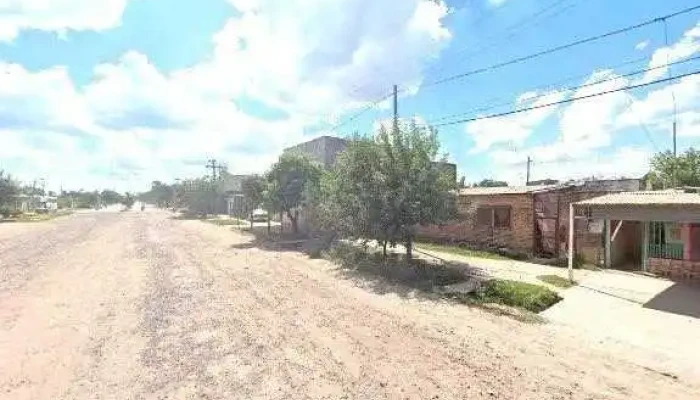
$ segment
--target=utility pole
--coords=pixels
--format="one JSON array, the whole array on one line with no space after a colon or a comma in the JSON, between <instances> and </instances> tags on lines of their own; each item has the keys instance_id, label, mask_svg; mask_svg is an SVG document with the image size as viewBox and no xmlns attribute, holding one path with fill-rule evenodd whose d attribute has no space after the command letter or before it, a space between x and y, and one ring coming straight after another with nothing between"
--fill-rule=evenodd
<instances>
[{"instance_id":1,"label":"utility pole","mask_svg":"<svg viewBox=\"0 0 700 400\"><path fill-rule=\"evenodd\" d=\"M209 159L206 165L206 168L211 168L212 172L212 181L215 181L216 179L216 172L218 167L219 167L216 160L214 159Z\"/></svg>"},{"instance_id":2,"label":"utility pole","mask_svg":"<svg viewBox=\"0 0 700 400\"><path fill-rule=\"evenodd\" d=\"M529 185L530 181L531 169L532 160L530 156L528 156L527 159L527 166L526 181L526 185Z\"/></svg>"},{"instance_id":3,"label":"utility pole","mask_svg":"<svg viewBox=\"0 0 700 400\"><path fill-rule=\"evenodd\" d=\"M397 85L393 85L393 116L394 130L398 129L398 87Z\"/></svg>"}]
</instances>

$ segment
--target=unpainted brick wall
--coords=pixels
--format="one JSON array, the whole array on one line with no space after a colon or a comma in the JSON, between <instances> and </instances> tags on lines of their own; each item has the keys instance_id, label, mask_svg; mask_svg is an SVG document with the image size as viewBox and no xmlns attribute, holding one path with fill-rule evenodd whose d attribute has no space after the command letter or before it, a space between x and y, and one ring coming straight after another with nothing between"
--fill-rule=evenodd
<instances>
[{"instance_id":1,"label":"unpainted brick wall","mask_svg":"<svg viewBox=\"0 0 700 400\"><path fill-rule=\"evenodd\" d=\"M487 195L459 196L458 205L459 220L445 225L434 225L417 227L417 236L429 239L444 241L464 241L479 245L491 245L504 246L512 250L527 254L532 253L534 224L533 215L533 199L531 194L509 194L505 195ZM511 229L493 229L486 227L480 227L476 225L476 209L482 206L509 206L511 210Z\"/></svg>"}]
</instances>

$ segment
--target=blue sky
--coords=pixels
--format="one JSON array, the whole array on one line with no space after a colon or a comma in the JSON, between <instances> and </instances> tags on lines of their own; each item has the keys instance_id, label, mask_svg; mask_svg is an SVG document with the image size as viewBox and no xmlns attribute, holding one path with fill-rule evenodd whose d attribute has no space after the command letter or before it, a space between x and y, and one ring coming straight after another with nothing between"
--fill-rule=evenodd
<instances>
[{"instance_id":1,"label":"blue sky","mask_svg":"<svg viewBox=\"0 0 700 400\"><path fill-rule=\"evenodd\" d=\"M51 187L143 190L150 182L204 174L204 161L211 156L226 162L232 172L262 172L285 146L322 134L347 135L355 131L369 133L392 114L386 101L334 131L334 127L398 84L402 91L399 103L400 116L435 123L452 120L440 118L452 114L479 115L468 110L501 103L483 115L664 78L668 72L663 67L645 75L619 79L616 75L695 57L700 50L700 10L667 20L668 47L661 22L614 37L445 84L425 88L424 83L501 62L585 37L630 25L695 5L693 1L517 0L351 0L294 2L278 0L206 0L174 2L167 0L70 0L58 2L0 0L0 166L26 181L44 177ZM671 148L672 94L676 97L679 149L699 143L700 129L700 80L693 76L678 81L512 116L438 128L443 147L469 182L491 177L523 184L527 156L534 158L533 178L559 178L637 176L646 172L651 154ZM671 68L672 75L696 70L699 63L690 61ZM561 89L599 80L604 82L574 93Z\"/></svg>"}]
</instances>

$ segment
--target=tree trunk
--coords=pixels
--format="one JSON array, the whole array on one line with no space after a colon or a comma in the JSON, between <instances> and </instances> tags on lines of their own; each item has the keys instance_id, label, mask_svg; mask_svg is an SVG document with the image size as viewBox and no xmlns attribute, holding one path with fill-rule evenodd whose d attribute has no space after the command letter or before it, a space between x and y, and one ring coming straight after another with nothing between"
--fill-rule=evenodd
<instances>
[{"instance_id":1,"label":"tree trunk","mask_svg":"<svg viewBox=\"0 0 700 400\"><path fill-rule=\"evenodd\" d=\"M412 261L413 257L412 255L413 251L413 241L412 237L408 237L405 243L406 251L406 256L409 263Z\"/></svg>"},{"instance_id":2,"label":"tree trunk","mask_svg":"<svg viewBox=\"0 0 700 400\"><path fill-rule=\"evenodd\" d=\"M383 253L383 259L386 260L387 256L387 243L386 241L382 241Z\"/></svg>"},{"instance_id":3,"label":"tree trunk","mask_svg":"<svg viewBox=\"0 0 700 400\"><path fill-rule=\"evenodd\" d=\"M298 214L295 209L295 211L293 215L291 211L287 211L288 218L289 218L291 223L292 231L294 234L298 233Z\"/></svg>"},{"instance_id":4,"label":"tree trunk","mask_svg":"<svg viewBox=\"0 0 700 400\"><path fill-rule=\"evenodd\" d=\"M269 236L271 233L271 225L269 213L268 212L267 223L267 230Z\"/></svg>"}]
</instances>

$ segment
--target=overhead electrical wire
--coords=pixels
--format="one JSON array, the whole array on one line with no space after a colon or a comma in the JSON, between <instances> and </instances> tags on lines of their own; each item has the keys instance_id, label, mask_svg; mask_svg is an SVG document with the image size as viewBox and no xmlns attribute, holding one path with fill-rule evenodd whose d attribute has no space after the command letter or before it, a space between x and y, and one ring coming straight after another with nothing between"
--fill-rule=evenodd
<instances>
[{"instance_id":1,"label":"overhead electrical wire","mask_svg":"<svg viewBox=\"0 0 700 400\"><path fill-rule=\"evenodd\" d=\"M583 96L575 97L554 102L528 107L513 110L506 112L499 113L476 117L432 125L435 127L446 126L477 121L502 117L548 107L601 96L617 92L631 90L652 85L680 79L686 77L700 74L700 70L688 73L679 75L673 77L665 78L643 83L605 91Z\"/></svg>"},{"instance_id":2,"label":"overhead electrical wire","mask_svg":"<svg viewBox=\"0 0 700 400\"><path fill-rule=\"evenodd\" d=\"M638 70L623 74L615 75L609 78L595 81L580 85L559 89L553 89L557 92L569 92L585 88L620 79L643 74L656 70L686 63L697 60L700 60L700 55L693 57L671 63L649 68ZM453 114L437 118L430 122L435 122L471 114L474 112L480 112L511 104L513 102L510 101L480 108L475 111L469 111L461 113ZM532 101L543 98L551 94L551 92L529 98L528 101ZM530 89L524 91L530 91L537 90L539 89Z\"/></svg>"},{"instance_id":3,"label":"overhead electrical wire","mask_svg":"<svg viewBox=\"0 0 700 400\"><path fill-rule=\"evenodd\" d=\"M557 46L499 63L443 78L430 82L422 84L420 88L432 87L450 82L470 76L479 74L531 60L540 57L558 52L566 49L617 35L659 22L664 22L669 19L700 9L700 5L696 5L669 14L644 21L640 23L586 38L577 40L566 44ZM330 128L334 130L346 124L355 120L383 101L392 96L392 92L373 102L348 118ZM399 89L399 94L404 92L408 89ZM444 123L437 126L445 125Z\"/></svg>"},{"instance_id":4,"label":"overhead electrical wire","mask_svg":"<svg viewBox=\"0 0 700 400\"><path fill-rule=\"evenodd\" d=\"M700 9L700 5L696 5L673 13L651 19L640 23L586 38L577 40L563 45L561 45L499 63L443 78L421 85L422 88L443 84L448 82L512 65L561 51L566 49L617 35L669 19Z\"/></svg>"}]
</instances>

